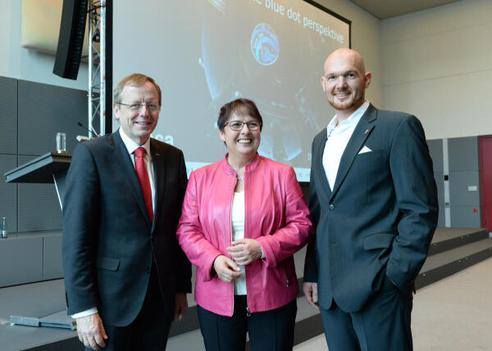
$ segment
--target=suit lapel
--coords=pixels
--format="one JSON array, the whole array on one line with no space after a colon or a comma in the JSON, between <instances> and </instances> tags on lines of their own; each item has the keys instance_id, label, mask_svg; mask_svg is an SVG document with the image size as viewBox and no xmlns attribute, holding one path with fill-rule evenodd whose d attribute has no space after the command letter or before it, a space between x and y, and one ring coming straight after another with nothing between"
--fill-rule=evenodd
<instances>
[{"instance_id":1,"label":"suit lapel","mask_svg":"<svg viewBox=\"0 0 492 351\"><path fill-rule=\"evenodd\" d=\"M315 176L317 177L317 181L320 186L318 190L323 197L326 197L326 199L329 199L331 195L331 188L328 182L325 172L323 164L323 157L325 146L327 139L326 128L322 133L319 138L317 144L316 142L315 149L319 151L315 153L315 158L313 161L315 165L312 169L316 171Z\"/></svg>"},{"instance_id":2,"label":"suit lapel","mask_svg":"<svg viewBox=\"0 0 492 351\"><path fill-rule=\"evenodd\" d=\"M369 135L374 127L374 122L377 117L377 113L374 107L371 104L360 120L355 129L347 145L340 161L335 183L331 195L331 199L335 196L341 185L344 181L354 161Z\"/></svg>"},{"instance_id":3,"label":"suit lapel","mask_svg":"<svg viewBox=\"0 0 492 351\"><path fill-rule=\"evenodd\" d=\"M154 223L161 212L160 209L162 202L165 196L165 191L166 175L164 161L164 155L160 152L164 151L157 147L157 143L152 139L150 141L150 150L152 158L152 162L154 174L154 180L156 195L155 193L156 202L155 200L154 219Z\"/></svg>"},{"instance_id":4,"label":"suit lapel","mask_svg":"<svg viewBox=\"0 0 492 351\"><path fill-rule=\"evenodd\" d=\"M118 132L113 133L113 137L115 145L115 158L118 162L116 164L121 166L121 172L128 184L128 187L130 190L145 218L149 225L151 224L149 219L144 200L143 195L134 167L133 163L123 142Z\"/></svg>"}]
</instances>

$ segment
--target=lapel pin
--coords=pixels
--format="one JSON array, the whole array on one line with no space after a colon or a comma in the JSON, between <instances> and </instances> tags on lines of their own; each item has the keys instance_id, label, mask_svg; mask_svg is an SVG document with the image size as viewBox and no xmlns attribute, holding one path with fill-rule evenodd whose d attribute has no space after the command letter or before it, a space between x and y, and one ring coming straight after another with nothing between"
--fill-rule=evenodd
<instances>
[{"instance_id":1,"label":"lapel pin","mask_svg":"<svg viewBox=\"0 0 492 351\"><path fill-rule=\"evenodd\" d=\"M364 132L364 134L368 134L369 130L370 129L366 129Z\"/></svg>"}]
</instances>

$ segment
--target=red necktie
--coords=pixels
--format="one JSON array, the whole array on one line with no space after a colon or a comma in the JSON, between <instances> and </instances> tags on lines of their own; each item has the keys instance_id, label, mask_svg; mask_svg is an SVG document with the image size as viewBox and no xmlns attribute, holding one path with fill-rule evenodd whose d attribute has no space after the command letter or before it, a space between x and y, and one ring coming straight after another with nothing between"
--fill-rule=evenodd
<instances>
[{"instance_id":1,"label":"red necktie","mask_svg":"<svg viewBox=\"0 0 492 351\"><path fill-rule=\"evenodd\" d=\"M149 178L146 166L145 158L146 152L145 148L139 147L134 151L135 161L135 168L142 191L149 218L152 223L153 219L153 215L152 196Z\"/></svg>"}]
</instances>

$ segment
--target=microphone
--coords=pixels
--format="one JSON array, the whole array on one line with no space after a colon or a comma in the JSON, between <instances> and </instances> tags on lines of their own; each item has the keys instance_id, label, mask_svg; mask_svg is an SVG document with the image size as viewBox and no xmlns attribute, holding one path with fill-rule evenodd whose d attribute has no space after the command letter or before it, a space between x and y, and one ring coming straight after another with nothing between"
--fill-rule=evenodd
<instances>
[{"instance_id":1,"label":"microphone","mask_svg":"<svg viewBox=\"0 0 492 351\"><path fill-rule=\"evenodd\" d=\"M90 139L95 136L98 137L100 136L97 134L92 126L91 127L90 129L86 127L79 121L78 120L77 125L86 131L89 132L90 137L79 135L75 138L78 142L91 140Z\"/></svg>"},{"instance_id":2,"label":"microphone","mask_svg":"<svg viewBox=\"0 0 492 351\"><path fill-rule=\"evenodd\" d=\"M92 126L90 126L90 129L86 127L79 121L77 123L78 127L79 126L86 131L88 131L92 137L94 136L99 137L98 133L96 132Z\"/></svg>"}]
</instances>

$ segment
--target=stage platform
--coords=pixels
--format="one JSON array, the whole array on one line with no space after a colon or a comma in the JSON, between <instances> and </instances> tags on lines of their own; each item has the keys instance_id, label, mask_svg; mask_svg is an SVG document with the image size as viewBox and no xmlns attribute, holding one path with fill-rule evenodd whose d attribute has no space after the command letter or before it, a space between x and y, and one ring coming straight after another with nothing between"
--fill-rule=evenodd
<instances>
[{"instance_id":1,"label":"stage platform","mask_svg":"<svg viewBox=\"0 0 492 351\"><path fill-rule=\"evenodd\" d=\"M76 337L76 331L45 327L31 327L11 325L9 321L10 315L17 315L40 318L53 316L58 318L63 318L65 314L65 304L63 280L59 279L30 284L8 287L0 289L0 349L4 351L30 350L34 351L59 351L84 350ZM416 288L423 287L492 256L492 241L487 230L482 228L438 228L434 236L427 260L416 282ZM202 339L198 327L195 307L191 307L184 321L174 323L169 342L168 350L185 350L190 351L203 349ZM304 297L298 296L298 314L296 323L295 340L296 344L300 343L322 333L320 318L313 308L306 303ZM299 262L302 257L296 260L299 267Z\"/></svg>"}]
</instances>

